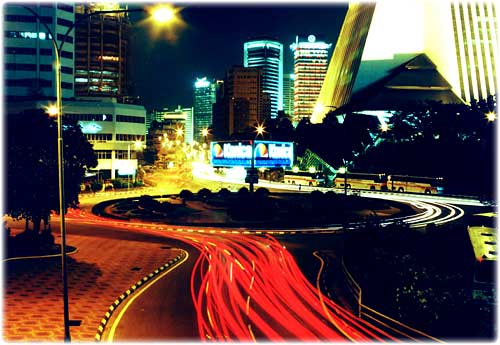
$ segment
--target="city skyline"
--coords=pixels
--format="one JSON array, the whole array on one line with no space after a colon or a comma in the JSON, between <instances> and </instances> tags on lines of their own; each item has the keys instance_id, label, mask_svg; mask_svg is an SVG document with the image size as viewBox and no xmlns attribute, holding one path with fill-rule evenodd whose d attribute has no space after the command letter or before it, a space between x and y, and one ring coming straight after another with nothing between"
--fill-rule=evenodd
<instances>
[{"instance_id":1,"label":"city skyline","mask_svg":"<svg viewBox=\"0 0 500 345\"><path fill-rule=\"evenodd\" d=\"M285 6L252 4L229 4L224 6L212 4L206 5L198 4L184 7L179 13L186 25L184 29L180 31L176 42L155 41L151 39L145 26L137 25L143 19L143 14L131 13L132 29L132 94L140 96L143 104L149 110L180 105L189 106L192 102L192 88L197 77L205 76L209 79L222 79L228 69L235 65L244 66L243 52L244 42L256 36L271 36L283 45L284 66L283 73L293 73L293 52L288 48L297 35L319 35L335 45L347 8L347 3L316 4L306 7L302 4ZM206 32L212 33L207 37Z\"/></svg>"}]
</instances>

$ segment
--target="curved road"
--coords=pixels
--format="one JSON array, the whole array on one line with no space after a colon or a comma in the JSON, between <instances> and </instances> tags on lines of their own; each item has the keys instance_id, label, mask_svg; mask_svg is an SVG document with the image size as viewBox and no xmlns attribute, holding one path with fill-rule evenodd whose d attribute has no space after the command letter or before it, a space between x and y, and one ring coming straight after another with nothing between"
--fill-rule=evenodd
<instances>
[{"instance_id":1,"label":"curved road","mask_svg":"<svg viewBox=\"0 0 500 345\"><path fill-rule=\"evenodd\" d=\"M113 340L205 339L210 340L235 340L248 341L265 339L273 341L288 340L314 341L319 340L335 341L342 340L366 341L371 340L394 340L390 335L351 314L325 296L304 277L291 254L272 236L262 237L240 229L229 229L172 227L144 222L128 223L75 213L67 217L68 221L81 221L84 216L87 222L115 228L121 228L144 233L150 233L182 241L198 249L202 255L191 255L186 263L149 287L129 306L120 306L127 309L116 324L116 314L108 326L108 332L114 328ZM424 226L430 222L441 223L455 220L463 215L463 210L455 206L434 202L413 201L414 206L422 210L420 214L400 219L414 227Z\"/></svg>"}]
</instances>

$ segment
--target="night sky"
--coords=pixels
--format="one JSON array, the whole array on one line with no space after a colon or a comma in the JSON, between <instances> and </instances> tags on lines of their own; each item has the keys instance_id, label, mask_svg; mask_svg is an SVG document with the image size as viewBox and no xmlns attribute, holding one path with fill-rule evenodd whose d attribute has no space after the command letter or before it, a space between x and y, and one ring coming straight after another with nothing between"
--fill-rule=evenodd
<instances>
[{"instance_id":1,"label":"night sky","mask_svg":"<svg viewBox=\"0 0 500 345\"><path fill-rule=\"evenodd\" d=\"M145 13L130 13L133 28L131 46L132 50L131 63L133 84L132 94L140 96L147 110L176 107L177 105L193 106L193 85L196 78L205 76L209 79L222 79L227 69L234 65L243 65L243 44L247 39L262 35L274 37L284 45L284 73L293 73L293 56L289 47L297 34L323 36L327 43L332 43L332 53L347 10L347 3L341 3L266 5L262 3L238 4L196 4L183 5L180 15L186 24L185 28L179 32L176 42L158 38L154 40L149 31L150 26L141 23Z\"/></svg>"}]
</instances>

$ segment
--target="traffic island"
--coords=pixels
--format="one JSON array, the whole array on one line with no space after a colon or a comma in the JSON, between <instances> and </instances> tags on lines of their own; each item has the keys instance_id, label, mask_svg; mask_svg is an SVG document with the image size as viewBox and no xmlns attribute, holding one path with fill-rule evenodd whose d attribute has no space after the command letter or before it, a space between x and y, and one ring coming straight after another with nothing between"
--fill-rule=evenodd
<instances>
[{"instance_id":1,"label":"traffic island","mask_svg":"<svg viewBox=\"0 0 500 345\"><path fill-rule=\"evenodd\" d=\"M131 198L108 201L97 205L93 208L93 212L102 216L129 220L133 218L175 225L210 226L225 227L241 227L259 229L278 229L320 227L368 222L381 222L386 219L411 215L417 212L409 205L393 201L379 199L363 198L358 196L316 191L309 193L270 193L266 188L260 188L254 193L250 193L245 187L236 192L231 192L225 188L216 193L204 188L195 194L189 191L183 191L178 195L159 195L153 196L145 195L138 198Z\"/></svg>"}]
</instances>

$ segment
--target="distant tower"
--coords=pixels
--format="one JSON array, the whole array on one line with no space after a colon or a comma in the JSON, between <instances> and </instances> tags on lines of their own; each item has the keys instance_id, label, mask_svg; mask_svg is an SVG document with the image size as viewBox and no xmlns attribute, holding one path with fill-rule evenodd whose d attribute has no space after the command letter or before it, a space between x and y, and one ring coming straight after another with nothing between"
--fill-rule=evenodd
<instances>
[{"instance_id":1,"label":"distant tower","mask_svg":"<svg viewBox=\"0 0 500 345\"><path fill-rule=\"evenodd\" d=\"M294 74L285 73L283 79L283 109L286 114L290 116L293 116L294 112L294 81L295 77Z\"/></svg>"},{"instance_id":2,"label":"distant tower","mask_svg":"<svg viewBox=\"0 0 500 345\"><path fill-rule=\"evenodd\" d=\"M76 27L75 40L75 95L82 96L122 97L128 95L129 74L128 63L130 32L130 23L127 13L109 13L111 14L95 15L82 20ZM114 10L120 9L117 2L92 2L76 5L76 21L86 14L97 11Z\"/></svg>"},{"instance_id":3,"label":"distant tower","mask_svg":"<svg viewBox=\"0 0 500 345\"><path fill-rule=\"evenodd\" d=\"M51 39L44 25L23 6L28 6L40 16L54 34L59 45L68 28L75 24L74 4L54 3L45 3L30 4L20 3L7 3L4 7L3 25L4 67L4 94L8 102L15 101L21 101L54 100L56 96L55 72L53 66L55 59L55 53ZM67 38L61 53L61 82L63 99L73 98L74 94L74 35L70 34Z\"/></svg>"},{"instance_id":4,"label":"distant tower","mask_svg":"<svg viewBox=\"0 0 500 345\"><path fill-rule=\"evenodd\" d=\"M496 67L495 63L498 58L498 17L494 2L472 2L413 0L401 2L395 1L379 2L375 4L363 3L350 3L325 80L312 121L321 122L327 113L340 107L349 102L353 93L388 76L394 68L407 62L421 54L425 54L435 66L437 70L451 86L454 93L467 103L496 94L498 89Z\"/></svg>"},{"instance_id":5,"label":"distant tower","mask_svg":"<svg viewBox=\"0 0 500 345\"><path fill-rule=\"evenodd\" d=\"M276 40L264 38L261 39L257 38L244 43L244 67L257 67L262 69L262 88L263 92L269 94L271 103L270 116L274 119L277 115L278 111L283 109L283 45Z\"/></svg>"},{"instance_id":6,"label":"distant tower","mask_svg":"<svg viewBox=\"0 0 500 345\"><path fill-rule=\"evenodd\" d=\"M219 139L227 139L233 134L246 132L256 124L261 123L268 113L269 106L270 102L269 95L263 92L261 86L262 70L259 68L245 68L241 66L234 66L227 72L220 95L214 107L214 135Z\"/></svg>"},{"instance_id":7,"label":"distant tower","mask_svg":"<svg viewBox=\"0 0 500 345\"><path fill-rule=\"evenodd\" d=\"M194 101L193 132L193 139L198 142L202 142L204 139L202 133L203 130L212 126L213 114L212 106L216 101L216 90L217 84L209 82L205 76L194 83Z\"/></svg>"},{"instance_id":8,"label":"distant tower","mask_svg":"<svg viewBox=\"0 0 500 345\"><path fill-rule=\"evenodd\" d=\"M332 44L317 40L316 35L310 35L306 37L296 36L296 40L290 47L294 54L294 72L295 76L294 85L294 124L305 118L309 118L312 114L325 77L328 65L328 55Z\"/></svg>"}]
</instances>

